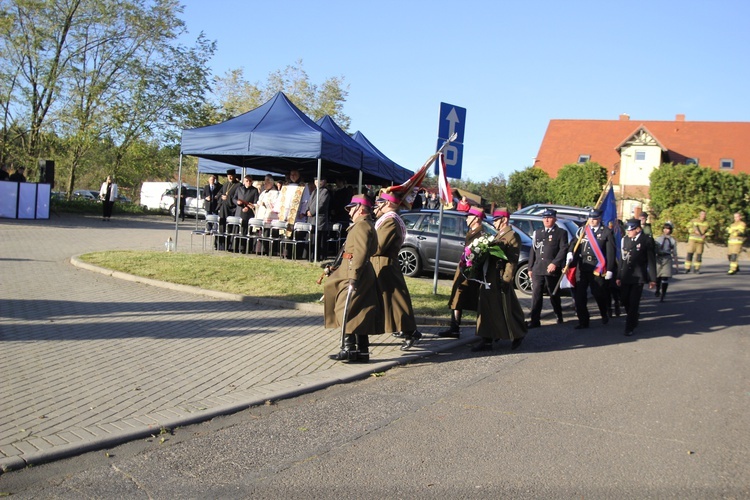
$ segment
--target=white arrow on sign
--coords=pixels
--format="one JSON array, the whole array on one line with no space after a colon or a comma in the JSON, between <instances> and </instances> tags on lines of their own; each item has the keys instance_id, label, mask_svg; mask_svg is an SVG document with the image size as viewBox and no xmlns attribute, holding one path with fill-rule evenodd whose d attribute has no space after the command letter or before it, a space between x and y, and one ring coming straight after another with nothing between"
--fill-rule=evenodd
<instances>
[{"instance_id":1,"label":"white arrow on sign","mask_svg":"<svg viewBox=\"0 0 750 500\"><path fill-rule=\"evenodd\" d=\"M457 122L458 124L459 119L454 106L449 113L446 118L449 122L449 132L448 134L450 138L455 132L455 127Z\"/></svg>"}]
</instances>

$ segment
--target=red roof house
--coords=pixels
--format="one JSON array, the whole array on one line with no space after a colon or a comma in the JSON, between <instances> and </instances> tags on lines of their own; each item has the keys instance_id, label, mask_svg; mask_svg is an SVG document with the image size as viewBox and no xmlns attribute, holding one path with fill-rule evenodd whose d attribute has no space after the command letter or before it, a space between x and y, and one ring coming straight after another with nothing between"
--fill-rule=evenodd
<instances>
[{"instance_id":1,"label":"red roof house","mask_svg":"<svg viewBox=\"0 0 750 500\"><path fill-rule=\"evenodd\" d=\"M624 114L617 120L550 120L534 165L554 177L564 165L589 161L598 163L614 173L613 181L619 199L633 201L621 205L622 213L633 213L633 207L648 197L649 174L662 163L688 164L693 163L720 171L750 173L750 122L691 122L685 120L685 115L677 114L675 121L632 121L628 115Z\"/></svg>"}]
</instances>

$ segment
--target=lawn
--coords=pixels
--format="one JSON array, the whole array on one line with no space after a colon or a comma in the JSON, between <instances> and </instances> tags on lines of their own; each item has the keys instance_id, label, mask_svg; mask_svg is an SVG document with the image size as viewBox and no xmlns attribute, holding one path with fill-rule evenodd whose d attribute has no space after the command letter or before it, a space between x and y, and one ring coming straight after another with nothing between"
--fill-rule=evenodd
<instances>
[{"instance_id":1,"label":"lawn","mask_svg":"<svg viewBox=\"0 0 750 500\"><path fill-rule=\"evenodd\" d=\"M105 268L152 279L218 291L262 298L271 298L303 303L317 303L323 292L323 286L316 283L323 271L320 264L263 257L217 253L209 254L197 254L172 252L120 251L109 251L82 255L80 260ZM450 291L449 286L439 285L437 294L433 294L433 281L429 279L406 278L416 315L448 318L450 312L447 304Z\"/></svg>"}]
</instances>

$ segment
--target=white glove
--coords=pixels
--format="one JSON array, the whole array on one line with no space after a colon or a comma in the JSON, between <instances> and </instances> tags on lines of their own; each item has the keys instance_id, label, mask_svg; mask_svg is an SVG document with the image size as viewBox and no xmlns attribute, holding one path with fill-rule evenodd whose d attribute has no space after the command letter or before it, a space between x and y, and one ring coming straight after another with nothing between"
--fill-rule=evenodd
<instances>
[{"instance_id":1,"label":"white glove","mask_svg":"<svg viewBox=\"0 0 750 500\"><path fill-rule=\"evenodd\" d=\"M613 276L613 272L611 271L607 271L605 274L605 280L610 280Z\"/></svg>"},{"instance_id":2,"label":"white glove","mask_svg":"<svg viewBox=\"0 0 750 500\"><path fill-rule=\"evenodd\" d=\"M568 252L566 258L566 264L569 265L573 260L573 254L572 252Z\"/></svg>"}]
</instances>

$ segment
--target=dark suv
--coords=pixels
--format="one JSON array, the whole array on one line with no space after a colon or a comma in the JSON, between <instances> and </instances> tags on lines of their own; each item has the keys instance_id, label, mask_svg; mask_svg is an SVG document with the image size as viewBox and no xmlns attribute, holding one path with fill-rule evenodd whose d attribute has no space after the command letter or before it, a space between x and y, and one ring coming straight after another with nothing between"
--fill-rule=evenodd
<instances>
[{"instance_id":1,"label":"dark suv","mask_svg":"<svg viewBox=\"0 0 750 500\"><path fill-rule=\"evenodd\" d=\"M399 261L402 272L406 276L414 277L426 272L434 271L435 267L440 211L435 210L401 212L407 231L406 237L399 253ZM454 274L464 249L465 236L467 231L466 212L450 210L445 210L443 216L441 237L439 273ZM531 285L528 275L528 262L531 240L526 234L514 227L514 229L521 239L522 247L515 278L516 288L526 294L530 293ZM483 224L486 233L494 235L497 231L486 220Z\"/></svg>"}]
</instances>

